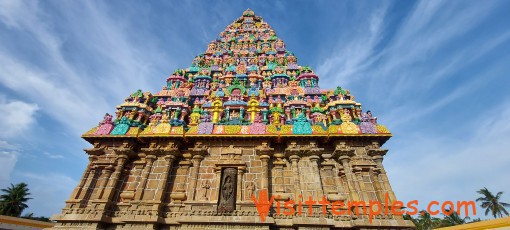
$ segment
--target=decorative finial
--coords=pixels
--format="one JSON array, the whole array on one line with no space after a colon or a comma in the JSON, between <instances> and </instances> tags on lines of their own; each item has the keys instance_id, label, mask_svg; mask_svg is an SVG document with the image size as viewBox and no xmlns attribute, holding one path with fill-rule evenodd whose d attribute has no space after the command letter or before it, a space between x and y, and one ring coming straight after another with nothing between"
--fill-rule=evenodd
<instances>
[{"instance_id":1,"label":"decorative finial","mask_svg":"<svg viewBox=\"0 0 510 230\"><path fill-rule=\"evenodd\" d=\"M254 14L253 10L252 10L249 8L243 12L243 16L254 16Z\"/></svg>"}]
</instances>

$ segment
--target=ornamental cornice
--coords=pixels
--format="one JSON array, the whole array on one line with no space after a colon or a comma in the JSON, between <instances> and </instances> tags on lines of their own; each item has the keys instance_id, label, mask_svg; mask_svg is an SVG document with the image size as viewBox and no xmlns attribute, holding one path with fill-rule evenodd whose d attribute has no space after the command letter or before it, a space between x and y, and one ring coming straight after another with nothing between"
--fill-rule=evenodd
<instances>
[{"instance_id":1,"label":"ornamental cornice","mask_svg":"<svg viewBox=\"0 0 510 230\"><path fill-rule=\"evenodd\" d=\"M316 141L315 140L311 140L306 142L288 141L287 146L285 149L285 155L291 157L289 156L296 155L301 157L305 156L316 155L320 155L324 152L324 148L319 148Z\"/></svg>"},{"instance_id":2,"label":"ornamental cornice","mask_svg":"<svg viewBox=\"0 0 510 230\"><path fill-rule=\"evenodd\" d=\"M193 156L198 155L204 156L205 155L208 153L208 146L204 144L201 142L195 142L194 146L192 148L188 148L188 150Z\"/></svg>"},{"instance_id":3,"label":"ornamental cornice","mask_svg":"<svg viewBox=\"0 0 510 230\"><path fill-rule=\"evenodd\" d=\"M171 141L162 142L160 141L152 141L149 145L149 146L145 148L141 148L141 151L145 153L147 155L172 155L177 156L181 154L181 153L178 147L178 143Z\"/></svg>"},{"instance_id":4,"label":"ornamental cornice","mask_svg":"<svg viewBox=\"0 0 510 230\"><path fill-rule=\"evenodd\" d=\"M255 148L257 155L272 155L274 151L274 148L272 148L269 146L269 142L262 142L261 144L255 147Z\"/></svg>"},{"instance_id":5,"label":"ornamental cornice","mask_svg":"<svg viewBox=\"0 0 510 230\"><path fill-rule=\"evenodd\" d=\"M342 158L347 157L349 158L355 155L355 150L349 146L344 142L342 141L340 141L335 144L335 149L333 152L333 156L335 157Z\"/></svg>"}]
</instances>

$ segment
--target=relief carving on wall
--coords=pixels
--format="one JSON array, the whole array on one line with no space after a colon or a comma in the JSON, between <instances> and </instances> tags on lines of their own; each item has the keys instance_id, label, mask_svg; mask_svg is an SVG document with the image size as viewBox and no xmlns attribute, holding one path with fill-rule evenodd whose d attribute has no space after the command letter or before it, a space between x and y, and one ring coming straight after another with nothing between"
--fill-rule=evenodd
<instances>
[{"instance_id":1,"label":"relief carving on wall","mask_svg":"<svg viewBox=\"0 0 510 230\"><path fill-rule=\"evenodd\" d=\"M235 210L236 200L237 177L237 168L225 168L222 173L220 189L218 205L218 211L227 212Z\"/></svg>"}]
</instances>

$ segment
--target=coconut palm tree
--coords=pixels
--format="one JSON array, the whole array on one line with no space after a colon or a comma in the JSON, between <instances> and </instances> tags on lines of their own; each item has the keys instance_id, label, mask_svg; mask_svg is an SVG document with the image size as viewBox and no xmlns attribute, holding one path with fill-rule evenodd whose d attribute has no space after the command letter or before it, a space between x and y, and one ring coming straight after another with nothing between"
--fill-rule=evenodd
<instances>
[{"instance_id":1,"label":"coconut palm tree","mask_svg":"<svg viewBox=\"0 0 510 230\"><path fill-rule=\"evenodd\" d=\"M29 206L25 203L32 198L27 197L30 195L29 190L26 183L20 183L15 185L11 184L11 186L7 188L1 190L4 194L0 195L0 213L4 215L13 216L19 217L23 211Z\"/></svg>"},{"instance_id":2,"label":"coconut palm tree","mask_svg":"<svg viewBox=\"0 0 510 230\"><path fill-rule=\"evenodd\" d=\"M432 217L432 215L426 211L424 210L422 211L421 211L418 217L418 218L415 219L415 224L418 230L430 230L435 228L440 227L441 221L439 218Z\"/></svg>"},{"instance_id":3,"label":"coconut palm tree","mask_svg":"<svg viewBox=\"0 0 510 230\"><path fill-rule=\"evenodd\" d=\"M459 225L467 223L470 219L469 217L465 217L463 218L459 216L457 212L453 211L450 215L445 215L442 221L442 226L446 227L447 226L452 226ZM448 209L444 211L448 212L447 213L451 211Z\"/></svg>"},{"instance_id":4,"label":"coconut palm tree","mask_svg":"<svg viewBox=\"0 0 510 230\"><path fill-rule=\"evenodd\" d=\"M481 202L481 207L485 209L485 215L487 216L490 211L494 218L501 217L503 217L503 214L507 215L508 217L509 213L505 208L506 207L510 207L510 204L502 202L500 202L501 194L502 196L503 192L499 192L495 195L492 194L488 189L484 187L484 188L476 192L482 195L482 196L475 200L478 202Z\"/></svg>"}]
</instances>

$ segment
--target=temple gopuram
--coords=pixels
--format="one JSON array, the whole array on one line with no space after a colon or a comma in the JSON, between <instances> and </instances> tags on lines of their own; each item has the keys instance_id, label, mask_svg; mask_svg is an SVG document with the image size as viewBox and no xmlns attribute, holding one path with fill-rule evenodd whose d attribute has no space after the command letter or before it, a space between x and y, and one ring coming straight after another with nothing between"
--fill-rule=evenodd
<instances>
[{"instance_id":1,"label":"temple gopuram","mask_svg":"<svg viewBox=\"0 0 510 230\"><path fill-rule=\"evenodd\" d=\"M389 203L397 200L391 188L382 162L387 150L380 148L392 135L387 128L379 123L370 111L363 111L362 106L349 91L340 87L325 90L319 87L319 78L310 67L300 65L293 53L287 50L285 44L264 20L248 9L222 32L219 37L210 43L204 53L197 56L188 68L175 70L167 79L161 91L154 93L138 90L127 97L123 103L117 106L115 114L106 114L100 123L81 136L94 147L84 150L89 156L89 163L79 183L71 195L61 213L52 217L56 222L56 229L319 229L413 229L414 225L400 216L386 213L370 216L362 212L372 200ZM347 205L337 206L305 203L309 199ZM388 210L389 206L383 204L383 209Z\"/></svg>"}]
</instances>

